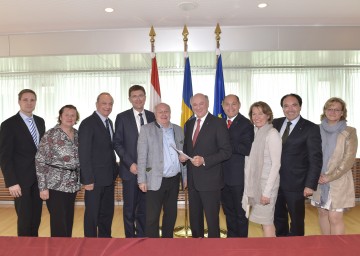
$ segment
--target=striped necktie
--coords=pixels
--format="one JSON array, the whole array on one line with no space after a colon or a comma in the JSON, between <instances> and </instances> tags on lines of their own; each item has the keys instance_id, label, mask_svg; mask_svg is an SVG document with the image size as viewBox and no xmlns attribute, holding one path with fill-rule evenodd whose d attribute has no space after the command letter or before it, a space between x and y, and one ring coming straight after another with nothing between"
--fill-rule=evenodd
<instances>
[{"instance_id":1,"label":"striped necktie","mask_svg":"<svg viewBox=\"0 0 360 256\"><path fill-rule=\"evenodd\" d=\"M195 144L200 131L200 125L201 119L197 119L197 122L195 131L193 137L193 147Z\"/></svg>"},{"instance_id":2,"label":"striped necktie","mask_svg":"<svg viewBox=\"0 0 360 256\"><path fill-rule=\"evenodd\" d=\"M31 135L36 146L37 148L39 143L37 132L36 126L34 122L34 119L32 118L28 118L30 130Z\"/></svg>"}]
</instances>

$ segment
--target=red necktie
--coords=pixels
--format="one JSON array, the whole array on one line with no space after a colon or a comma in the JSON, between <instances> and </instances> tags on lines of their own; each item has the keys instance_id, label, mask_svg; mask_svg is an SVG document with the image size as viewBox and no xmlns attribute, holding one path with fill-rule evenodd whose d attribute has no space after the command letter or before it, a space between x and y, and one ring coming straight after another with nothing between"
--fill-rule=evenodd
<instances>
[{"instance_id":1,"label":"red necktie","mask_svg":"<svg viewBox=\"0 0 360 256\"><path fill-rule=\"evenodd\" d=\"M195 145L200 129L200 125L201 119L197 119L197 124L196 129L193 136L193 146Z\"/></svg>"},{"instance_id":2,"label":"red necktie","mask_svg":"<svg viewBox=\"0 0 360 256\"><path fill-rule=\"evenodd\" d=\"M232 123L232 122L229 118L227 121L227 128L229 129Z\"/></svg>"}]
</instances>

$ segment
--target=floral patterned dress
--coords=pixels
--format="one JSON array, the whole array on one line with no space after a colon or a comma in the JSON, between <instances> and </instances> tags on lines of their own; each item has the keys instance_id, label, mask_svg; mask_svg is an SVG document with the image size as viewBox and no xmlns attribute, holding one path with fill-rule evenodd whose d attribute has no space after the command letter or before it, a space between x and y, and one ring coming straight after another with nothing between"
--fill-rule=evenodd
<instances>
[{"instance_id":1,"label":"floral patterned dress","mask_svg":"<svg viewBox=\"0 0 360 256\"><path fill-rule=\"evenodd\" d=\"M80 167L78 151L78 131L74 128L74 140L72 141L65 132L61 129L59 125L56 125L55 127L47 131L40 141L39 147L35 158L36 168L39 190L42 191L49 189L65 192L72 193L79 191L81 187L80 182Z\"/></svg>"}]
</instances>

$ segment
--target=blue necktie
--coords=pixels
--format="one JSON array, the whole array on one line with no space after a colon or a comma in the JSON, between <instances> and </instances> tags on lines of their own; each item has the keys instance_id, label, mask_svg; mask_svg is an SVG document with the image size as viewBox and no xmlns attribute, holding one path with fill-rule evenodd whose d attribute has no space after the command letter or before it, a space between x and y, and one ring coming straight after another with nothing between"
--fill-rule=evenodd
<instances>
[{"instance_id":1,"label":"blue necktie","mask_svg":"<svg viewBox=\"0 0 360 256\"><path fill-rule=\"evenodd\" d=\"M33 118L29 118L28 120L29 122L30 132L34 142L36 146L37 147L38 147L38 143L39 143L37 134L37 130L35 126L34 120Z\"/></svg>"}]
</instances>

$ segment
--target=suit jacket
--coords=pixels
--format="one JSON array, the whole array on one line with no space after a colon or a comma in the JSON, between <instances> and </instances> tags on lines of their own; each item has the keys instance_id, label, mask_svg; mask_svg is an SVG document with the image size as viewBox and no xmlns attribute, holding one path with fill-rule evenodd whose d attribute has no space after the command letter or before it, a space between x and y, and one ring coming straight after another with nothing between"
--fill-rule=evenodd
<instances>
[{"instance_id":1,"label":"suit jacket","mask_svg":"<svg viewBox=\"0 0 360 256\"><path fill-rule=\"evenodd\" d=\"M185 129L184 152L191 157L198 155L203 157L205 161L205 165L195 167L189 160L187 163L187 167L188 183L189 189L194 189L201 191L213 191L221 189L224 185L223 173L221 163L230 158L232 149L231 147L229 133L224 120L214 116L209 112L201 128L195 144L193 147L192 136L196 118L192 118L185 123Z\"/></svg>"},{"instance_id":2,"label":"suit jacket","mask_svg":"<svg viewBox=\"0 0 360 256\"><path fill-rule=\"evenodd\" d=\"M224 181L226 185L233 186L240 186L244 189L244 172L245 156L248 156L250 152L252 143L254 139L254 127L250 120L245 117L239 113L232 123L228 130L230 135L230 141L232 149L232 154L231 158L223 162L222 165L224 173Z\"/></svg>"},{"instance_id":3,"label":"suit jacket","mask_svg":"<svg viewBox=\"0 0 360 256\"><path fill-rule=\"evenodd\" d=\"M35 183L36 181L35 155L37 151L37 148L33 140L31 133L19 113L4 121L1 125L0 132L0 158L1 168L4 176L6 187L9 187L18 184L25 187L29 187ZM41 139L45 132L45 123L43 118L33 115L34 120L35 122Z\"/></svg>"},{"instance_id":4,"label":"suit jacket","mask_svg":"<svg viewBox=\"0 0 360 256\"><path fill-rule=\"evenodd\" d=\"M108 132L104 124L97 113L95 111L93 114L82 121L79 128L79 150L80 172L80 180L83 185L93 184L96 186L108 186L112 184L117 175L117 169L115 153L113 149L112 142ZM109 118L111 130L113 131L113 124Z\"/></svg>"},{"instance_id":5,"label":"suit jacket","mask_svg":"<svg viewBox=\"0 0 360 256\"><path fill-rule=\"evenodd\" d=\"M285 191L303 191L305 187L307 187L316 190L322 167L322 155L321 138L319 126L301 117L298 122L283 145L282 151L280 173L280 188ZM273 125L279 132L285 120L285 117L273 120Z\"/></svg>"},{"instance_id":6,"label":"suit jacket","mask_svg":"<svg viewBox=\"0 0 360 256\"><path fill-rule=\"evenodd\" d=\"M138 131L134 114L133 109L129 109L117 115L115 126L115 132L113 140L114 148L116 152L120 159L120 165L119 174L121 179L125 180L136 179L136 175L130 172L130 167L133 163L137 163L137 149ZM149 111L145 110L145 114L148 123L152 123L155 119L154 113Z\"/></svg>"},{"instance_id":7,"label":"suit jacket","mask_svg":"<svg viewBox=\"0 0 360 256\"><path fill-rule=\"evenodd\" d=\"M161 128L157 122L153 122L142 126L139 137L137 149L138 153L138 183L147 183L147 189L156 191L160 188L162 180L164 168L163 136L163 133ZM174 132L174 138L177 150L183 150L184 136L182 128L178 125L172 124ZM186 179L186 167L182 165L179 160L178 164L179 164L181 172L183 179Z\"/></svg>"}]
</instances>

